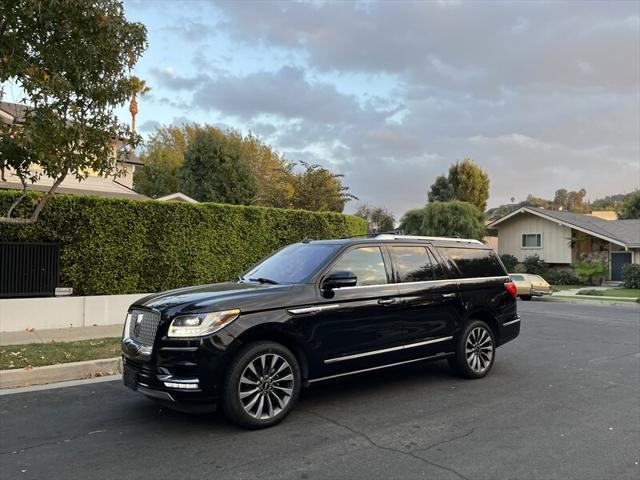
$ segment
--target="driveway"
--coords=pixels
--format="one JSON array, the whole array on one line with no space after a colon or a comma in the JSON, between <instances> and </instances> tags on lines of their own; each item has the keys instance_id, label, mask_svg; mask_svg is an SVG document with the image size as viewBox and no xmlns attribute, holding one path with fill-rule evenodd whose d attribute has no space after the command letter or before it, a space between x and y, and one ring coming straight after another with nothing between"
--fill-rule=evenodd
<instances>
[{"instance_id":1,"label":"driveway","mask_svg":"<svg viewBox=\"0 0 640 480\"><path fill-rule=\"evenodd\" d=\"M640 479L640 347L640 308L634 305L616 307L535 301L518 304L524 322L521 337L499 349L496 365L489 377L479 381L465 381L450 375L445 362L410 366L327 384L305 391L297 408L284 423L272 429L250 432L236 429L217 415L193 416L168 411L123 387L118 381L0 396L0 479L58 478L71 479L203 478L216 479L379 479Z\"/></svg>"}]
</instances>

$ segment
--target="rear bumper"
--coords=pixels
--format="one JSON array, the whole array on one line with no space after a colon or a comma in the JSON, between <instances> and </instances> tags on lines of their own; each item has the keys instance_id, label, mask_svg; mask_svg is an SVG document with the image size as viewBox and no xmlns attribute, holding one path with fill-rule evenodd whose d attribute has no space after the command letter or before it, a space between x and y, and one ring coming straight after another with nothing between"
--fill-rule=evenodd
<instances>
[{"instance_id":1,"label":"rear bumper","mask_svg":"<svg viewBox=\"0 0 640 480\"><path fill-rule=\"evenodd\" d=\"M552 290L547 291L535 290L531 290L530 294L531 296L540 297L550 295L552 295Z\"/></svg>"},{"instance_id":2,"label":"rear bumper","mask_svg":"<svg viewBox=\"0 0 640 480\"><path fill-rule=\"evenodd\" d=\"M517 315L508 320L503 321L499 326L498 346L502 345L514 339L519 335L521 327L521 319L520 315L515 314Z\"/></svg>"}]
</instances>

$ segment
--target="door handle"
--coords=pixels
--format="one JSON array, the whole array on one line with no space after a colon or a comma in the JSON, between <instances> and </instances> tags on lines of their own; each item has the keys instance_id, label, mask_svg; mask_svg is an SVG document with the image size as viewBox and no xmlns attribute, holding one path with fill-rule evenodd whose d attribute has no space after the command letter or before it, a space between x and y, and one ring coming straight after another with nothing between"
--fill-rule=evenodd
<instances>
[{"instance_id":1,"label":"door handle","mask_svg":"<svg viewBox=\"0 0 640 480\"><path fill-rule=\"evenodd\" d=\"M396 303L396 299L379 299L378 302L378 304L386 306Z\"/></svg>"},{"instance_id":2,"label":"door handle","mask_svg":"<svg viewBox=\"0 0 640 480\"><path fill-rule=\"evenodd\" d=\"M454 298L456 297L456 293L445 293L440 296L444 299Z\"/></svg>"}]
</instances>

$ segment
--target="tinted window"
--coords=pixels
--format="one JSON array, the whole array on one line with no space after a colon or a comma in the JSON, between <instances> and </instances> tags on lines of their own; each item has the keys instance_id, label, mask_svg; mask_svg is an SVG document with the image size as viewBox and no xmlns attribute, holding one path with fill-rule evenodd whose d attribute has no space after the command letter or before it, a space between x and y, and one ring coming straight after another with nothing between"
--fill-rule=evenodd
<instances>
[{"instance_id":1,"label":"tinted window","mask_svg":"<svg viewBox=\"0 0 640 480\"><path fill-rule=\"evenodd\" d=\"M400 277L400 282L412 282L433 280L436 278L435 271L437 265L431 257L428 251L425 247L391 247L390 251Z\"/></svg>"},{"instance_id":2,"label":"tinted window","mask_svg":"<svg viewBox=\"0 0 640 480\"><path fill-rule=\"evenodd\" d=\"M332 268L332 272L341 271L347 271L357 275L357 286L366 285L370 285L387 284L387 279L385 267L381 251L379 247L362 247L351 250L344 254Z\"/></svg>"},{"instance_id":3,"label":"tinted window","mask_svg":"<svg viewBox=\"0 0 640 480\"><path fill-rule=\"evenodd\" d=\"M444 250L450 258L454 261L464 278L495 276L503 276L505 273L496 256L492 250L463 248L444 248Z\"/></svg>"},{"instance_id":4,"label":"tinted window","mask_svg":"<svg viewBox=\"0 0 640 480\"><path fill-rule=\"evenodd\" d=\"M511 275L510 278L514 281L523 281L525 280L523 275Z\"/></svg>"},{"instance_id":5,"label":"tinted window","mask_svg":"<svg viewBox=\"0 0 640 480\"><path fill-rule=\"evenodd\" d=\"M272 280L278 283L300 283L306 280L322 266L339 247L338 245L322 244L312 244L300 243L287 246L266 259L252 268L243 275L244 279L264 278Z\"/></svg>"}]
</instances>

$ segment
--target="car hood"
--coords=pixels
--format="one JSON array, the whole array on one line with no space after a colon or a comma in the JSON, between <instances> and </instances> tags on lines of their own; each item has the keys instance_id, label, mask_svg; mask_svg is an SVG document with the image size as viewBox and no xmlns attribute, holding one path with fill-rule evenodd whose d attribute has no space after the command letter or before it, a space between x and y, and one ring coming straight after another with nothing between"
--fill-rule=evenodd
<instances>
[{"instance_id":1,"label":"car hood","mask_svg":"<svg viewBox=\"0 0 640 480\"><path fill-rule=\"evenodd\" d=\"M226 282L221 283L182 288L150 295L135 302L132 306L145 307L172 314L214 311L237 308L244 312L249 312L271 308L284 307L285 297L294 285L276 285L253 283Z\"/></svg>"}]
</instances>

